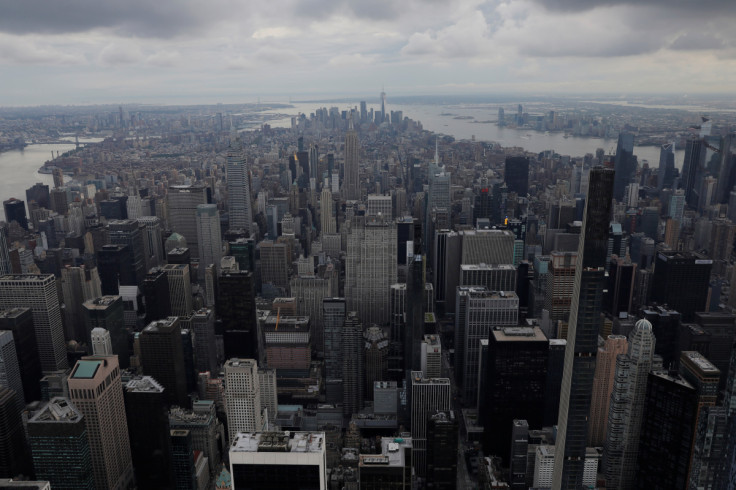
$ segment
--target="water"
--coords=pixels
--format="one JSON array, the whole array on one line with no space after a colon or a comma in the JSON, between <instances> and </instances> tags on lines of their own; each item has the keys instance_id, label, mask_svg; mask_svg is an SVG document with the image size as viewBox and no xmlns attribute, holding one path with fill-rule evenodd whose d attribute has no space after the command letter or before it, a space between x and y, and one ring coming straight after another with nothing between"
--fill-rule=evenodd
<instances>
[{"instance_id":1,"label":"water","mask_svg":"<svg viewBox=\"0 0 736 490\"><path fill-rule=\"evenodd\" d=\"M387 112L391 110L401 110L405 116L422 123L424 128L431 131L452 136L457 139L470 139L474 136L477 141L494 141L506 147L518 146L535 153L552 150L560 154L581 157L588 153L595 154L596 148L603 148L607 154L615 152L617 140L613 139L569 136L567 139L562 132L543 133L526 129L516 129L499 127L495 124L499 104L460 104L456 105L430 104L405 104L399 105L387 104ZM293 103L291 108L281 108L274 112L296 115L299 113L310 114L320 107L338 107L342 110L358 106L360 102L336 102L334 103ZM640 163L646 159L651 167L658 168L660 148L656 146L636 146L634 152ZM289 117L268 122L273 127L290 127L291 119ZM675 166L681 169L684 158L684 149L678 149L675 154ZM516 104L502 104L507 113L515 112ZM380 106L368 104L368 109L380 110ZM472 116L474 119L455 119L456 116Z\"/></svg>"}]
</instances>

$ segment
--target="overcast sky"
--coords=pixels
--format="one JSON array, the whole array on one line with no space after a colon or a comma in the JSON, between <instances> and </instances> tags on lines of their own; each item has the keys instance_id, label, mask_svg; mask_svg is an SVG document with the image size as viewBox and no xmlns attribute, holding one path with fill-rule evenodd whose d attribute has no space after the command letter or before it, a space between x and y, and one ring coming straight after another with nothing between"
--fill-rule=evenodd
<instances>
[{"instance_id":1,"label":"overcast sky","mask_svg":"<svg viewBox=\"0 0 736 490\"><path fill-rule=\"evenodd\" d=\"M383 84L390 95L467 93L492 94L524 93L537 94L596 92L615 94L661 92L685 94L734 92L736 81L736 0L249 0L0 0L0 105L18 105L138 102L235 102L293 96L376 95Z\"/></svg>"}]
</instances>

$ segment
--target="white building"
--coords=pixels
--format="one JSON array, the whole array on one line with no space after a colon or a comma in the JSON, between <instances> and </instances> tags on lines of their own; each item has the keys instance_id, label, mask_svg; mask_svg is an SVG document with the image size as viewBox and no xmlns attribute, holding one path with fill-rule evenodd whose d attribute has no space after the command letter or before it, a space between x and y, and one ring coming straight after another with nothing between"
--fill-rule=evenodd
<instances>
[{"instance_id":1,"label":"white building","mask_svg":"<svg viewBox=\"0 0 736 490\"><path fill-rule=\"evenodd\" d=\"M260 381L257 362L252 359L230 359L224 364L225 381L226 408L229 440L234 441L238 432L255 432L263 429L263 423Z\"/></svg>"},{"instance_id":2,"label":"white building","mask_svg":"<svg viewBox=\"0 0 736 490\"><path fill-rule=\"evenodd\" d=\"M243 229L250 235L253 218L252 217L252 208L249 170L239 142L230 147L227 154L227 185L229 220L229 225L230 229Z\"/></svg>"},{"instance_id":3,"label":"white building","mask_svg":"<svg viewBox=\"0 0 736 490\"><path fill-rule=\"evenodd\" d=\"M423 375L427 378L437 378L441 376L442 358L442 350L439 336L435 335L425 335L421 347L421 368Z\"/></svg>"},{"instance_id":4,"label":"white building","mask_svg":"<svg viewBox=\"0 0 736 490\"><path fill-rule=\"evenodd\" d=\"M109 331L103 328L97 327L92 329L91 336L93 355L113 355L111 340L111 337Z\"/></svg>"},{"instance_id":5,"label":"white building","mask_svg":"<svg viewBox=\"0 0 736 490\"><path fill-rule=\"evenodd\" d=\"M551 488L552 484L555 452L555 446L539 445L536 450L533 486L536 488ZM584 487L595 488L597 480L597 471L600 455L595 448L587 448L583 471L583 478L582 483Z\"/></svg>"}]
</instances>

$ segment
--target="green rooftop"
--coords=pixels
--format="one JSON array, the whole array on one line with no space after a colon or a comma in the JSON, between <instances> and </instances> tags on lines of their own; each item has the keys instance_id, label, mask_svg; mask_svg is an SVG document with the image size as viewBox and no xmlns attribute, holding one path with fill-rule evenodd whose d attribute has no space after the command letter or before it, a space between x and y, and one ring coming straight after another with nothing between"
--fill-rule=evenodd
<instances>
[{"instance_id":1,"label":"green rooftop","mask_svg":"<svg viewBox=\"0 0 736 490\"><path fill-rule=\"evenodd\" d=\"M99 360L79 360L71 377L74 379L93 379L98 369L103 361Z\"/></svg>"}]
</instances>

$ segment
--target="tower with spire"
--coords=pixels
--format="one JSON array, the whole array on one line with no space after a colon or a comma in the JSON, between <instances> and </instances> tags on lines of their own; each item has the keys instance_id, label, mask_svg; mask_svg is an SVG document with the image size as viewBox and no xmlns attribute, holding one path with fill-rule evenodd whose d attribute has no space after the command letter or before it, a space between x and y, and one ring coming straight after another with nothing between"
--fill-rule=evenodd
<instances>
[{"instance_id":1,"label":"tower with spire","mask_svg":"<svg viewBox=\"0 0 736 490\"><path fill-rule=\"evenodd\" d=\"M345 144L344 183L344 196L345 200L360 200L361 196L359 170L359 144L358 137L353 125L352 112L348 121L348 130L346 135Z\"/></svg>"}]
</instances>

